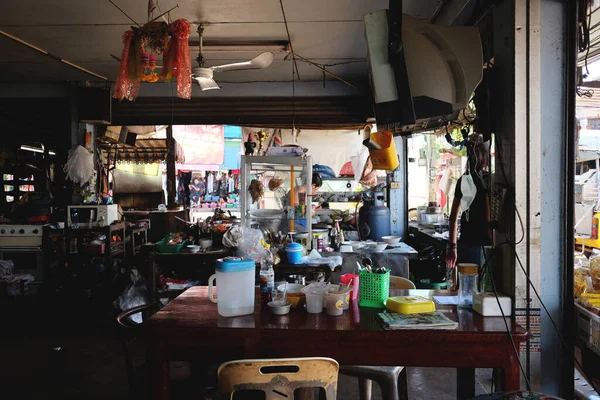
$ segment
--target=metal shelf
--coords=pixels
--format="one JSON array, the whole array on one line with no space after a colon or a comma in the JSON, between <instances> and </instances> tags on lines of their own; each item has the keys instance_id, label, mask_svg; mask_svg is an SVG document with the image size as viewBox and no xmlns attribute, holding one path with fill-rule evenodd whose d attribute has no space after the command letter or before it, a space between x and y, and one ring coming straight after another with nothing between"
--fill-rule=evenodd
<instances>
[{"instance_id":1,"label":"metal shelf","mask_svg":"<svg viewBox=\"0 0 600 400\"><path fill-rule=\"evenodd\" d=\"M277 165L286 166L299 166L303 167L307 165L307 159L310 157L298 156L242 156L245 160L245 164L250 165L253 169L257 166L261 165L266 166L273 166Z\"/></svg>"},{"instance_id":2,"label":"metal shelf","mask_svg":"<svg viewBox=\"0 0 600 400\"><path fill-rule=\"evenodd\" d=\"M250 183L251 176L259 172L273 172L282 171L291 172L293 166L295 178L302 177L305 184L312 178L312 158L309 156L249 156L241 155L241 186L242 190L240 194L241 218L242 225L248 227L250 220L260 220L260 218L250 217L248 215L252 202L247 189ZM304 220L311 221L312 217L312 207L306 207L304 218L296 218L295 221L299 221ZM292 221L285 218L274 218L269 221L279 220L283 222L288 221ZM309 223L305 229L311 235L311 224ZM307 195L305 203L310 204L310 200ZM296 184L295 180L289 184ZM307 185L310 186L310 181Z\"/></svg>"}]
</instances>

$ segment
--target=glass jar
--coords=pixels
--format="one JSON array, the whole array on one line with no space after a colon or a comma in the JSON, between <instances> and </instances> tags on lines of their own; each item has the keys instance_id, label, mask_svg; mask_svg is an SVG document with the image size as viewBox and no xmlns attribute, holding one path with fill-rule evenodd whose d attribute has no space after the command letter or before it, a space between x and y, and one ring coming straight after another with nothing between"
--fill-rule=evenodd
<instances>
[{"instance_id":1,"label":"glass jar","mask_svg":"<svg viewBox=\"0 0 600 400\"><path fill-rule=\"evenodd\" d=\"M478 291L478 264L462 263L458 265L459 285L458 306L462 308L472 308L472 295Z\"/></svg>"}]
</instances>

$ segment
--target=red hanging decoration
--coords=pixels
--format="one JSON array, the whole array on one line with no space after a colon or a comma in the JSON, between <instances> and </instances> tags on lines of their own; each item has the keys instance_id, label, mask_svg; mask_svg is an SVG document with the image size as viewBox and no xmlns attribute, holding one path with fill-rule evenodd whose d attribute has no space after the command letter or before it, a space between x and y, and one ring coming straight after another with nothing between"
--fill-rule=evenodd
<instances>
[{"instance_id":1,"label":"red hanging decoration","mask_svg":"<svg viewBox=\"0 0 600 400\"><path fill-rule=\"evenodd\" d=\"M184 19L179 19L170 24L159 22L150 22L139 28L132 27L132 30L126 31L123 36L124 49L122 53L119 72L115 86L113 97L121 100L125 98L132 101L137 97L141 82L167 82L174 78L177 82L177 96L181 98L190 99L192 90L191 69L191 62L188 41L190 33L190 23ZM163 63L161 72L157 74L157 54L162 54Z\"/></svg>"}]
</instances>

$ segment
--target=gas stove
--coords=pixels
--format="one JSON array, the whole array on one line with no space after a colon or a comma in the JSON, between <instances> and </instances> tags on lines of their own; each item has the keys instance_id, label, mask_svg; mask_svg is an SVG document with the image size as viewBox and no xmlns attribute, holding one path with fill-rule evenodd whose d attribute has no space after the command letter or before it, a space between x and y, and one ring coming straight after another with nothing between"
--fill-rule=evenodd
<instances>
[{"instance_id":1,"label":"gas stove","mask_svg":"<svg viewBox=\"0 0 600 400\"><path fill-rule=\"evenodd\" d=\"M9 224L7 225L0 225L0 247L22 248L23 247L42 247L43 231L43 225L19 224Z\"/></svg>"},{"instance_id":2,"label":"gas stove","mask_svg":"<svg viewBox=\"0 0 600 400\"><path fill-rule=\"evenodd\" d=\"M18 224L12 225L0 225L0 237L9 236L42 236L43 229L43 225Z\"/></svg>"}]
</instances>

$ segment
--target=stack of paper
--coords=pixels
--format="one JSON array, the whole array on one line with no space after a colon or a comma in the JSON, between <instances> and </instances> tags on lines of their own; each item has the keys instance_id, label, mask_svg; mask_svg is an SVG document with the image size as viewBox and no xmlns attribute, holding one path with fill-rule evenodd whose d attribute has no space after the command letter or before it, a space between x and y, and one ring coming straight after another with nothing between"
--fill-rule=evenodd
<instances>
[{"instance_id":1,"label":"stack of paper","mask_svg":"<svg viewBox=\"0 0 600 400\"><path fill-rule=\"evenodd\" d=\"M458 327L458 323L447 318L442 312L437 311L432 313L418 314L413 314L385 313L381 313L377 314L383 324L385 329L391 330L402 329L455 329Z\"/></svg>"}]
</instances>

